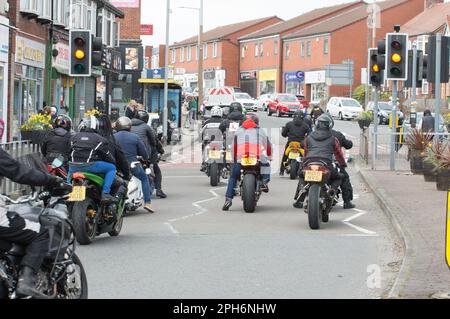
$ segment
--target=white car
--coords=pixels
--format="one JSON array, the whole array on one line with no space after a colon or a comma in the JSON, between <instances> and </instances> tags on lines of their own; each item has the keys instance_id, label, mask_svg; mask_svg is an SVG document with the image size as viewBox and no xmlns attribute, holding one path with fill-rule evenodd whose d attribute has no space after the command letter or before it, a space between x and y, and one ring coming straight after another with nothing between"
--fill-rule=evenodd
<instances>
[{"instance_id":1,"label":"white car","mask_svg":"<svg viewBox=\"0 0 450 319\"><path fill-rule=\"evenodd\" d=\"M247 93L242 93L235 93L234 96L235 100L240 103L246 111L255 112L259 111L258 110L256 101Z\"/></svg>"},{"instance_id":2,"label":"white car","mask_svg":"<svg viewBox=\"0 0 450 319\"><path fill-rule=\"evenodd\" d=\"M340 97L332 97L329 101L326 108L326 112L332 116L341 120L349 120L356 119L360 113L364 111L362 107L358 101L354 99L350 98Z\"/></svg>"},{"instance_id":3,"label":"white car","mask_svg":"<svg viewBox=\"0 0 450 319\"><path fill-rule=\"evenodd\" d=\"M267 111L268 105L273 99L273 94L262 94L257 101L257 108L263 111Z\"/></svg>"}]
</instances>

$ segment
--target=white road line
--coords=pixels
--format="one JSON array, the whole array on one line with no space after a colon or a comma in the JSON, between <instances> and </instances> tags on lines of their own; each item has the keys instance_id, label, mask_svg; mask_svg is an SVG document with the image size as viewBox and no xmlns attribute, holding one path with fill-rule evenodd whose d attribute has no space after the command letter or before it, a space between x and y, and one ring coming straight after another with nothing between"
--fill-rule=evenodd
<instances>
[{"instance_id":1,"label":"white road line","mask_svg":"<svg viewBox=\"0 0 450 319\"><path fill-rule=\"evenodd\" d=\"M173 234L179 234L179 233L173 226L170 222L165 222L167 223L164 223L169 229Z\"/></svg>"},{"instance_id":2,"label":"white road line","mask_svg":"<svg viewBox=\"0 0 450 319\"><path fill-rule=\"evenodd\" d=\"M358 212L358 213L350 217L343 221L342 222L348 226L353 228L358 231L366 235L376 235L377 233L366 229L355 225L349 222L360 217L364 215L368 214L368 212L358 209L353 209Z\"/></svg>"},{"instance_id":3,"label":"white road line","mask_svg":"<svg viewBox=\"0 0 450 319\"><path fill-rule=\"evenodd\" d=\"M379 237L379 235L377 234L339 234L341 235L337 235L337 237Z\"/></svg>"}]
</instances>

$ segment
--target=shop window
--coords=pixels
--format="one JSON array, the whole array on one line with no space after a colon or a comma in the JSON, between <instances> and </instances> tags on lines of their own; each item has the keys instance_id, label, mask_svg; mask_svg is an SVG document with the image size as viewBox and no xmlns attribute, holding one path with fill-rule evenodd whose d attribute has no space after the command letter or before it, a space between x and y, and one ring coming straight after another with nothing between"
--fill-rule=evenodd
<instances>
[{"instance_id":1,"label":"shop window","mask_svg":"<svg viewBox=\"0 0 450 319\"><path fill-rule=\"evenodd\" d=\"M255 50L254 54L255 52L255 57L258 57L259 55L259 44L255 44Z\"/></svg>"},{"instance_id":2,"label":"shop window","mask_svg":"<svg viewBox=\"0 0 450 319\"><path fill-rule=\"evenodd\" d=\"M324 53L326 56L329 52L329 41L328 39L324 39Z\"/></svg>"},{"instance_id":3,"label":"shop window","mask_svg":"<svg viewBox=\"0 0 450 319\"><path fill-rule=\"evenodd\" d=\"M180 50L180 62L184 62L184 57L185 53L184 51L184 47L181 47Z\"/></svg>"},{"instance_id":4,"label":"shop window","mask_svg":"<svg viewBox=\"0 0 450 319\"><path fill-rule=\"evenodd\" d=\"M288 43L286 43L285 48L285 56L286 60L289 59L290 52L290 48Z\"/></svg>"},{"instance_id":5,"label":"shop window","mask_svg":"<svg viewBox=\"0 0 450 319\"><path fill-rule=\"evenodd\" d=\"M307 41L307 46L306 51L307 51L306 53L308 57L311 56L311 41Z\"/></svg>"},{"instance_id":6,"label":"shop window","mask_svg":"<svg viewBox=\"0 0 450 319\"><path fill-rule=\"evenodd\" d=\"M191 46L188 46L187 49L187 60L188 62L191 61Z\"/></svg>"}]
</instances>

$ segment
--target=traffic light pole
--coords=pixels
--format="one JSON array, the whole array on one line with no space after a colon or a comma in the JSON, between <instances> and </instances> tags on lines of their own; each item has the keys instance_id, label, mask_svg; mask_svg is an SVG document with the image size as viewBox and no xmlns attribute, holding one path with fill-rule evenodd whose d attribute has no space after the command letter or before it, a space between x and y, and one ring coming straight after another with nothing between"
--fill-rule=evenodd
<instances>
[{"instance_id":1,"label":"traffic light pole","mask_svg":"<svg viewBox=\"0 0 450 319\"><path fill-rule=\"evenodd\" d=\"M170 0L167 0L166 26L166 38L165 61L165 73L164 90L164 94L163 117L163 139L165 145L168 139L168 66L169 52L170 30L170 15L171 9L170 4Z\"/></svg>"},{"instance_id":2,"label":"traffic light pole","mask_svg":"<svg viewBox=\"0 0 450 319\"><path fill-rule=\"evenodd\" d=\"M391 141L390 162L390 169L391 171L395 171L395 158L396 148L397 126L397 109L398 87L398 81L394 79L393 84L393 88L392 101L393 105L392 114L392 128Z\"/></svg>"},{"instance_id":3,"label":"traffic light pole","mask_svg":"<svg viewBox=\"0 0 450 319\"><path fill-rule=\"evenodd\" d=\"M411 126L412 128L416 128L417 115L416 117L417 112L416 107L417 103L416 99L417 99L416 95L417 87L417 72L418 74L417 65L417 60L418 58L417 45L415 41L413 44L413 53L412 74L412 98L411 107L410 120Z\"/></svg>"},{"instance_id":4,"label":"traffic light pole","mask_svg":"<svg viewBox=\"0 0 450 319\"><path fill-rule=\"evenodd\" d=\"M435 132L439 132L440 119L441 97L441 57L442 49L441 51L442 41L442 36L439 32L436 37L436 58L435 89ZM435 140L436 139L440 138L436 135L435 136Z\"/></svg>"},{"instance_id":5,"label":"traffic light pole","mask_svg":"<svg viewBox=\"0 0 450 319\"><path fill-rule=\"evenodd\" d=\"M375 86L374 89L374 133L373 150L372 155L373 153L372 162L372 169L375 169L375 163L378 156L377 157L378 139L378 124L379 104L379 88Z\"/></svg>"}]
</instances>

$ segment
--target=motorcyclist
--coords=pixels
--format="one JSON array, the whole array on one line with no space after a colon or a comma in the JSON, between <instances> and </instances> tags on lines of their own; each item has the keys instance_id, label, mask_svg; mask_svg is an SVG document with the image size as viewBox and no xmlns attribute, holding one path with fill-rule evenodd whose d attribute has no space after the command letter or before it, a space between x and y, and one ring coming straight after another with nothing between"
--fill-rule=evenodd
<instances>
[{"instance_id":1,"label":"motorcyclist","mask_svg":"<svg viewBox=\"0 0 450 319\"><path fill-rule=\"evenodd\" d=\"M317 105L314 105L312 110L311 111L310 116L313 123L314 124L319 117L324 114L324 112L320 106L316 104Z\"/></svg>"},{"instance_id":2,"label":"motorcyclist","mask_svg":"<svg viewBox=\"0 0 450 319\"><path fill-rule=\"evenodd\" d=\"M284 163L288 160L288 156L286 152L291 142L299 142L302 146L305 139L310 130L309 126L304 120L304 111L299 110L294 113L293 121L288 123L283 127L281 135L288 139L283 156L281 163L280 172L281 177L284 175L285 167Z\"/></svg>"},{"instance_id":3,"label":"motorcyclist","mask_svg":"<svg viewBox=\"0 0 450 319\"><path fill-rule=\"evenodd\" d=\"M204 122L203 127L201 132L202 142L202 154L204 154L205 149L208 144L213 141L223 141L222 133L219 128L219 127L223 120L223 112L222 108L218 106L214 106L211 110L211 118L210 118ZM201 170L203 172L207 169L207 165L205 161L205 156L203 156L203 160Z\"/></svg>"},{"instance_id":4,"label":"motorcyclist","mask_svg":"<svg viewBox=\"0 0 450 319\"><path fill-rule=\"evenodd\" d=\"M71 144L71 157L69 165L68 180L70 184L73 173L80 172L88 172L96 174L104 174L105 177L102 194L102 202L117 202L116 198L110 195L112 185L116 175L116 160L112 151L114 148L108 140L99 134L99 120L93 115L83 119L79 127L79 132L72 137Z\"/></svg>"},{"instance_id":5,"label":"motorcyclist","mask_svg":"<svg viewBox=\"0 0 450 319\"><path fill-rule=\"evenodd\" d=\"M232 146L232 155L234 160L231 171L231 175L229 179L225 203L223 207L223 211L228 211L232 205L232 201L235 195L235 188L237 184L237 181L241 173L241 166L240 161L243 155L249 152L250 150L259 156L261 163L261 174L263 178L262 192L269 192L268 184L270 181L271 168L270 167L270 162L272 155L272 145L269 139L263 130L259 126L259 120L256 115L252 114L243 123L234 136L234 140ZM261 146L266 150L267 156L263 155Z\"/></svg>"},{"instance_id":6,"label":"motorcyclist","mask_svg":"<svg viewBox=\"0 0 450 319\"><path fill-rule=\"evenodd\" d=\"M70 155L70 148L71 132L72 122L70 118L64 115L59 115L56 119L54 125L54 129L49 132L45 137L41 145L41 152L44 157L47 164L49 165L53 163L54 159L60 156L64 156L64 165L67 170L68 168L68 162Z\"/></svg>"},{"instance_id":7,"label":"motorcyclist","mask_svg":"<svg viewBox=\"0 0 450 319\"><path fill-rule=\"evenodd\" d=\"M143 142L147 149L149 153L150 157L150 161L153 167L153 171L155 175L155 182L156 196L160 198L167 198L167 195L163 192L162 187L162 173L158 163L160 158L165 152L163 146L157 136L157 134L152 127L148 125L149 121L149 114L144 110L138 110L132 122L131 133L138 135Z\"/></svg>"},{"instance_id":8,"label":"motorcyclist","mask_svg":"<svg viewBox=\"0 0 450 319\"><path fill-rule=\"evenodd\" d=\"M21 268L16 293L21 296L30 296L36 298L47 299L48 297L36 288L37 276L47 251L49 244L49 234L47 230L42 228L40 224L25 219L13 212L8 212L5 208L5 204L0 196L0 240L11 244L15 243L26 247L25 255L21 262ZM5 177L10 179L15 182L22 184L36 186L57 186L63 181L61 178L35 170L21 164L15 160L4 150L0 149L0 178Z\"/></svg>"},{"instance_id":9,"label":"motorcyclist","mask_svg":"<svg viewBox=\"0 0 450 319\"><path fill-rule=\"evenodd\" d=\"M234 133L240 125L244 122L245 118L242 105L238 102L233 102L230 106L230 112L227 118L228 119L223 120L219 128L222 132L222 133L226 133L228 129ZM234 123L239 123L235 126L232 125ZM234 126L230 128L230 125Z\"/></svg>"},{"instance_id":10,"label":"motorcyclist","mask_svg":"<svg viewBox=\"0 0 450 319\"><path fill-rule=\"evenodd\" d=\"M134 163L139 162L138 157L142 157L146 161L150 160L150 156L146 146L137 135L130 132L132 128L132 121L127 117L120 117L116 123L117 134L114 135L123 150L131 169L132 174L141 181L145 204L143 208L151 213L155 212L152 206L151 200L152 186L141 163L130 166Z\"/></svg>"},{"instance_id":11,"label":"motorcyclist","mask_svg":"<svg viewBox=\"0 0 450 319\"><path fill-rule=\"evenodd\" d=\"M303 159L303 167L308 165L312 161L319 160L324 161L331 172L331 191L330 196L336 198L341 182L341 178L338 172L333 167L334 158L341 167L346 165L344 156L338 139L332 134L333 122L331 118L327 115L322 115L317 119L316 126L316 130L305 139L304 147L305 155ZM293 207L302 208L304 199L306 194L296 194L296 202ZM304 181L303 176L300 176L299 186L298 191L302 188Z\"/></svg>"}]
</instances>

